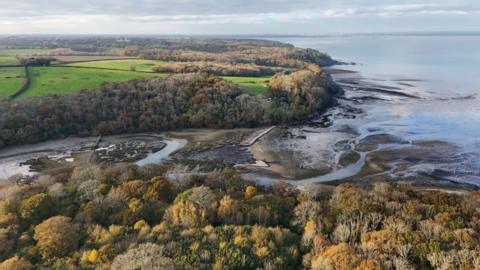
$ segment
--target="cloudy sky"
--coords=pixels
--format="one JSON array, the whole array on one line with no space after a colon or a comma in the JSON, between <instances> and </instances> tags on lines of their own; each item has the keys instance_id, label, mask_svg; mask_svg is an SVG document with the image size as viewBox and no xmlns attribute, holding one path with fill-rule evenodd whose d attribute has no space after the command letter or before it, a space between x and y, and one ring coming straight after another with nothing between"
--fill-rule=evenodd
<instances>
[{"instance_id":1,"label":"cloudy sky","mask_svg":"<svg viewBox=\"0 0 480 270\"><path fill-rule=\"evenodd\" d=\"M480 0L311 0L135 0L0 0L0 34L186 34L319 34L371 32L440 31L480 31Z\"/></svg>"}]
</instances>

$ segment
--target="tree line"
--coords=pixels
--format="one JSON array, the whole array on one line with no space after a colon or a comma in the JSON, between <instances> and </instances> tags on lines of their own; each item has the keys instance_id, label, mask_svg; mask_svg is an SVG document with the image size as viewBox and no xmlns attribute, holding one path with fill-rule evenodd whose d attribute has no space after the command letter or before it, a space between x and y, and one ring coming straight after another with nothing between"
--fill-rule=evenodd
<instances>
[{"instance_id":1,"label":"tree line","mask_svg":"<svg viewBox=\"0 0 480 270\"><path fill-rule=\"evenodd\" d=\"M153 69L154 72L163 73L207 73L212 74L218 76L236 76L249 77L270 76L280 72L282 72L286 70L281 68L263 66L259 66L254 64L230 64L226 63L204 62L178 62L176 63L171 63L163 64Z\"/></svg>"}]
</instances>

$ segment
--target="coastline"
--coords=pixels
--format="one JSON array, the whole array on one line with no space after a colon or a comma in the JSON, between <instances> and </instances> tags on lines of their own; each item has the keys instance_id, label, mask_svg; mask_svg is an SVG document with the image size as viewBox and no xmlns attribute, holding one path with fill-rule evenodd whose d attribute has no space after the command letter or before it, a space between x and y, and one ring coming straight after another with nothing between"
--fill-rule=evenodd
<instances>
[{"instance_id":1,"label":"coastline","mask_svg":"<svg viewBox=\"0 0 480 270\"><path fill-rule=\"evenodd\" d=\"M262 161L262 166L245 166L250 171L244 174L253 181L255 177L261 178L260 182L268 184L280 179L296 185L302 185L306 183L319 183L333 185L349 182L364 183L382 180L408 184L420 189L433 188L444 190L477 190L480 186L471 182L452 179L450 175L440 169L428 169L428 168L456 162L455 157L460 150L450 143L433 139L422 141L410 141L395 137L373 129L369 131L353 131L355 139L348 141L349 146L342 145L361 155L360 161L355 154L352 160L346 160L342 165L338 164L342 156L337 151L334 163L327 163L328 169L318 167L313 170L303 168L281 157L295 155L291 153L282 155L282 151L276 152L264 145L265 140L274 140L274 138L266 137L249 148L256 161ZM364 82L358 72L346 70L343 66L339 69L335 68L328 68L329 74L334 77L335 82L340 82L346 93L340 98L342 102L325 113L323 117L335 118L332 122L339 121L338 117L343 118L363 118L367 106L378 106L377 102L392 103L399 101L408 102L425 98L411 94L403 88L413 87L414 79L408 86L402 84L409 79L397 80L400 87L383 86L377 83L372 86L372 82ZM300 137L308 140L309 133L304 132ZM305 123L303 128L305 132L312 123ZM336 175L342 176L337 179L329 179ZM356 111L354 116L346 112ZM322 133L313 128L311 132ZM359 110L352 110L350 106L355 107ZM286 127L289 131L295 126ZM352 174L348 176L349 167ZM332 148L336 147L334 143Z\"/></svg>"}]
</instances>

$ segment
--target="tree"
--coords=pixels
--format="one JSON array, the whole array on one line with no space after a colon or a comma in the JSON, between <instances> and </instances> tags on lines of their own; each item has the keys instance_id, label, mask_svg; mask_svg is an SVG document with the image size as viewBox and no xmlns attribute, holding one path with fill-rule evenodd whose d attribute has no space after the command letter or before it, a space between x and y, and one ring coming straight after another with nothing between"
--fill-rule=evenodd
<instances>
[{"instance_id":1,"label":"tree","mask_svg":"<svg viewBox=\"0 0 480 270\"><path fill-rule=\"evenodd\" d=\"M144 198L148 200L158 200L166 202L171 202L173 199L175 194L173 190L172 185L169 181L164 179L160 177L156 177L152 179L151 178L148 189L146 191L143 195Z\"/></svg>"},{"instance_id":2,"label":"tree","mask_svg":"<svg viewBox=\"0 0 480 270\"><path fill-rule=\"evenodd\" d=\"M354 269L359 260L354 251L348 244L343 243L335 245L329 247L323 252L312 260L312 270L335 269Z\"/></svg>"},{"instance_id":3,"label":"tree","mask_svg":"<svg viewBox=\"0 0 480 270\"><path fill-rule=\"evenodd\" d=\"M40 193L27 198L23 200L21 203L19 211L21 217L26 220L35 224L36 224L45 218L49 216L52 211L52 203L50 197L46 194Z\"/></svg>"},{"instance_id":4,"label":"tree","mask_svg":"<svg viewBox=\"0 0 480 270\"><path fill-rule=\"evenodd\" d=\"M0 270L29 270L33 268L32 264L28 261L24 259L17 256L15 256L0 263Z\"/></svg>"},{"instance_id":5,"label":"tree","mask_svg":"<svg viewBox=\"0 0 480 270\"><path fill-rule=\"evenodd\" d=\"M257 191L256 187L252 186L247 186L247 187L244 194L245 199L250 199L254 197L257 193Z\"/></svg>"},{"instance_id":6,"label":"tree","mask_svg":"<svg viewBox=\"0 0 480 270\"><path fill-rule=\"evenodd\" d=\"M223 223L228 224L239 224L242 220L242 214L240 210L240 207L239 202L231 198L230 196L226 195L220 201L219 208L218 206L217 216Z\"/></svg>"},{"instance_id":7,"label":"tree","mask_svg":"<svg viewBox=\"0 0 480 270\"><path fill-rule=\"evenodd\" d=\"M173 205L169 208L168 217L173 224L186 227L191 227L204 226L214 221L217 205L216 197L208 187L202 186L188 190L177 196Z\"/></svg>"},{"instance_id":8,"label":"tree","mask_svg":"<svg viewBox=\"0 0 480 270\"><path fill-rule=\"evenodd\" d=\"M128 250L123 254L118 256L114 259L110 269L113 270L174 270L174 265L173 260L165 256L163 247L156 244L150 243L146 243L138 246L139 247L132 248Z\"/></svg>"},{"instance_id":9,"label":"tree","mask_svg":"<svg viewBox=\"0 0 480 270\"><path fill-rule=\"evenodd\" d=\"M63 257L76 249L78 245L80 237L79 228L77 224L73 224L70 218L62 216L56 216L46 220L35 227L34 239L37 240L37 245L43 258L47 259Z\"/></svg>"},{"instance_id":10,"label":"tree","mask_svg":"<svg viewBox=\"0 0 480 270\"><path fill-rule=\"evenodd\" d=\"M5 258L4 256L8 255L14 248L15 246L15 234L12 230L4 228L0 228L0 260Z\"/></svg>"}]
</instances>

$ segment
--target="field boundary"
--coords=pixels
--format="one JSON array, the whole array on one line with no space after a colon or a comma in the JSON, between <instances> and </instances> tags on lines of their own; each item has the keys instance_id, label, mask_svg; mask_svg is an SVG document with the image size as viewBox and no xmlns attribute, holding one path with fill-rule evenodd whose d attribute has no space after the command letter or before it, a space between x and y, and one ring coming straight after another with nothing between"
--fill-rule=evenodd
<instances>
[{"instance_id":1,"label":"field boundary","mask_svg":"<svg viewBox=\"0 0 480 270\"><path fill-rule=\"evenodd\" d=\"M113 71L118 71L135 72L139 73L158 74L170 74L168 73L159 73L151 71L133 71L125 69L106 68L102 67L96 67L78 66L67 66L64 64L60 64L56 65L52 65L48 67L51 68L68 68L87 69L108 70ZM88 62L93 62L91 61L85 61ZM99 60L102 61L104 60Z\"/></svg>"},{"instance_id":2,"label":"field boundary","mask_svg":"<svg viewBox=\"0 0 480 270\"><path fill-rule=\"evenodd\" d=\"M9 100L12 100L18 97L22 94L29 88L31 80L29 70L27 65L24 66L24 78L23 82L21 86L14 94L9 97Z\"/></svg>"},{"instance_id":3,"label":"field boundary","mask_svg":"<svg viewBox=\"0 0 480 270\"><path fill-rule=\"evenodd\" d=\"M112 56L112 58L99 59L87 60L72 61L72 62L65 61L61 61L57 59L59 62L58 64L52 65L50 66L56 66L70 64L80 63L95 62L107 61L111 61L132 60L148 60L136 57L120 57L114 58L114 56ZM52 56L52 58L56 59L55 56ZM68 57L69 56L64 55L64 57ZM71 55L74 56L76 55Z\"/></svg>"},{"instance_id":4,"label":"field boundary","mask_svg":"<svg viewBox=\"0 0 480 270\"><path fill-rule=\"evenodd\" d=\"M5 68L18 67L22 67L24 66L19 64L17 65L0 65L0 68Z\"/></svg>"}]
</instances>

